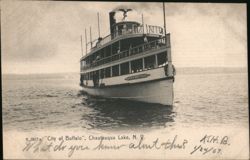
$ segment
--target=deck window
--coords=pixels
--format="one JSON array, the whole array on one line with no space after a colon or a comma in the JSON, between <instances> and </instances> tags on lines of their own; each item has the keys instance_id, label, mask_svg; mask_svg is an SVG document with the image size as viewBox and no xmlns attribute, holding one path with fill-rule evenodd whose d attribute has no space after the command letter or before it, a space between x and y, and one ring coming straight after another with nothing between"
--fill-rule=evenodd
<instances>
[{"instance_id":1,"label":"deck window","mask_svg":"<svg viewBox=\"0 0 250 160\"><path fill-rule=\"evenodd\" d=\"M100 77L101 79L105 78L105 69L101 69L100 72Z\"/></svg>"},{"instance_id":2,"label":"deck window","mask_svg":"<svg viewBox=\"0 0 250 160\"><path fill-rule=\"evenodd\" d=\"M87 73L87 79L90 80L90 73Z\"/></svg>"},{"instance_id":3,"label":"deck window","mask_svg":"<svg viewBox=\"0 0 250 160\"><path fill-rule=\"evenodd\" d=\"M112 68L109 67L105 68L105 78L111 77L111 69Z\"/></svg>"},{"instance_id":4,"label":"deck window","mask_svg":"<svg viewBox=\"0 0 250 160\"><path fill-rule=\"evenodd\" d=\"M142 71L143 67L142 59L138 59L138 60L131 61L131 72L134 73Z\"/></svg>"},{"instance_id":5,"label":"deck window","mask_svg":"<svg viewBox=\"0 0 250 160\"><path fill-rule=\"evenodd\" d=\"M149 56L144 58L145 64L145 69L153 69L155 66L156 62L155 55L151 55L153 56Z\"/></svg>"},{"instance_id":6,"label":"deck window","mask_svg":"<svg viewBox=\"0 0 250 160\"><path fill-rule=\"evenodd\" d=\"M97 70L93 72L93 76L95 76L95 78L99 79L99 72L101 71Z\"/></svg>"},{"instance_id":7,"label":"deck window","mask_svg":"<svg viewBox=\"0 0 250 160\"><path fill-rule=\"evenodd\" d=\"M120 65L121 69L121 75L129 74L129 62L125 62L127 63L124 63Z\"/></svg>"},{"instance_id":8,"label":"deck window","mask_svg":"<svg viewBox=\"0 0 250 160\"><path fill-rule=\"evenodd\" d=\"M112 55L114 55L120 53L120 50L119 41L113 44L112 45Z\"/></svg>"},{"instance_id":9,"label":"deck window","mask_svg":"<svg viewBox=\"0 0 250 160\"><path fill-rule=\"evenodd\" d=\"M85 80L89 80L89 78L88 73L85 73L85 79L84 77Z\"/></svg>"},{"instance_id":10,"label":"deck window","mask_svg":"<svg viewBox=\"0 0 250 160\"><path fill-rule=\"evenodd\" d=\"M83 74L83 80L87 80L87 74Z\"/></svg>"},{"instance_id":11,"label":"deck window","mask_svg":"<svg viewBox=\"0 0 250 160\"><path fill-rule=\"evenodd\" d=\"M163 53L157 54L158 66L161 67L159 66L164 66L166 64L167 60L167 56L166 52L161 52Z\"/></svg>"},{"instance_id":12,"label":"deck window","mask_svg":"<svg viewBox=\"0 0 250 160\"><path fill-rule=\"evenodd\" d=\"M90 72L89 75L89 80L93 80L93 72Z\"/></svg>"},{"instance_id":13,"label":"deck window","mask_svg":"<svg viewBox=\"0 0 250 160\"><path fill-rule=\"evenodd\" d=\"M109 46L107 46L105 52L105 57L111 56L111 45Z\"/></svg>"},{"instance_id":14,"label":"deck window","mask_svg":"<svg viewBox=\"0 0 250 160\"><path fill-rule=\"evenodd\" d=\"M119 76L119 65L114 65L116 66L112 66L112 76L115 77L115 76Z\"/></svg>"},{"instance_id":15,"label":"deck window","mask_svg":"<svg viewBox=\"0 0 250 160\"><path fill-rule=\"evenodd\" d=\"M81 63L81 67L84 67L86 65L86 61L84 60L82 60Z\"/></svg>"}]
</instances>

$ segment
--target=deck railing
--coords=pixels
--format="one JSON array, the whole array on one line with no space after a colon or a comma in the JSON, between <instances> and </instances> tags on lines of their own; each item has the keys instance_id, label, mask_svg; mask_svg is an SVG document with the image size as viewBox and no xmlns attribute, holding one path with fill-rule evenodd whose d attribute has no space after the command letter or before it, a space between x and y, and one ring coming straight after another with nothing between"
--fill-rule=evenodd
<instances>
[{"instance_id":1,"label":"deck railing","mask_svg":"<svg viewBox=\"0 0 250 160\"><path fill-rule=\"evenodd\" d=\"M165 37L161 38L160 38L154 41L153 41L139 45L128 50L124 51L121 52L99 60L94 61L90 64L83 67L82 68L82 69L86 69L91 67L95 67L101 65L111 62L116 61L122 59L126 57L128 57L143 53L147 51L152 50L158 49L164 46L166 46L165 39ZM168 46L168 43L167 44Z\"/></svg>"}]
</instances>

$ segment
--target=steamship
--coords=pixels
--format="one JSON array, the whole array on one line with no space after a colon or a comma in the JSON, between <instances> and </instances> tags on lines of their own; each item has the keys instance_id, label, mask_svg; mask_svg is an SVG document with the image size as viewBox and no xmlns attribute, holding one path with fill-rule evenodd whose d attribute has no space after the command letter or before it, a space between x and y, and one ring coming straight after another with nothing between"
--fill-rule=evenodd
<instances>
[{"instance_id":1,"label":"steamship","mask_svg":"<svg viewBox=\"0 0 250 160\"><path fill-rule=\"evenodd\" d=\"M164 27L150 25L144 24L142 15L142 22L132 21L126 20L128 10L129 11L134 11L131 9L119 9L109 12L110 30L110 34L103 38L99 36L99 38L95 40L87 42L86 30L85 28L86 50L86 55L82 56L80 60L80 86L82 86L83 91L88 93L89 95L108 98L123 99L132 100L150 103L156 103L166 105L173 105L173 87L175 72L174 66L172 64L171 57L170 34L166 32L165 21L165 9L164 12ZM115 15L122 10L124 18L120 21L117 21ZM99 13L98 15L98 23L99 21ZM89 52L87 49L89 46Z\"/></svg>"}]
</instances>

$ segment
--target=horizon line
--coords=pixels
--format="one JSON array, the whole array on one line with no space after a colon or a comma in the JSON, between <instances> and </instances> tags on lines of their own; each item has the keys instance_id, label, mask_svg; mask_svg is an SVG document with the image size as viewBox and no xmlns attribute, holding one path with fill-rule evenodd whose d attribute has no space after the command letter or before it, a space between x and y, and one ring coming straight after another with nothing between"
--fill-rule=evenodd
<instances>
[{"instance_id":1,"label":"horizon line","mask_svg":"<svg viewBox=\"0 0 250 160\"><path fill-rule=\"evenodd\" d=\"M207 69L215 68L222 69L248 69L247 65L246 67L240 66L236 67L230 66L225 66L221 67L213 66L204 67L198 66L200 67L191 66L193 67L174 67L178 69L178 68L181 69ZM81 71L77 72L73 71L70 71L66 72L43 72L37 73L33 72L27 73L0 73L3 75L11 75L9 74L16 75L23 75L38 74L70 74L68 73L73 74L73 73L75 74L79 74L80 72Z\"/></svg>"}]
</instances>

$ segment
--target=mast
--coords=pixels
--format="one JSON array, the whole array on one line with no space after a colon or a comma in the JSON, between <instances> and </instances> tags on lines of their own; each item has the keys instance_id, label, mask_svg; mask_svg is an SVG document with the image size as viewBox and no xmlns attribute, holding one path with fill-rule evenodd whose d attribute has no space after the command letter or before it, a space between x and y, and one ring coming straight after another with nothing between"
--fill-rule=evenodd
<instances>
[{"instance_id":1,"label":"mast","mask_svg":"<svg viewBox=\"0 0 250 160\"><path fill-rule=\"evenodd\" d=\"M91 25L90 28L90 40L91 50L92 48L92 36L91 29Z\"/></svg>"},{"instance_id":2,"label":"mast","mask_svg":"<svg viewBox=\"0 0 250 160\"><path fill-rule=\"evenodd\" d=\"M163 8L164 24L164 30L165 38L165 42L167 49L167 55L168 63L167 72L168 74L166 75L170 76L174 76L173 73L172 59L171 54L171 49L170 40L170 36L169 34L167 39L166 29L166 25L165 14L165 4L163 1ZM166 45L169 44L169 46ZM169 41L168 43L166 42Z\"/></svg>"},{"instance_id":3,"label":"mast","mask_svg":"<svg viewBox=\"0 0 250 160\"><path fill-rule=\"evenodd\" d=\"M87 54L87 32L85 27L85 37L86 49L86 53L84 54Z\"/></svg>"},{"instance_id":4,"label":"mast","mask_svg":"<svg viewBox=\"0 0 250 160\"><path fill-rule=\"evenodd\" d=\"M143 33L144 35L144 22L143 13L142 15L142 21Z\"/></svg>"},{"instance_id":5,"label":"mast","mask_svg":"<svg viewBox=\"0 0 250 160\"><path fill-rule=\"evenodd\" d=\"M167 40L166 35L166 26L165 13L165 3L163 1L163 9L164 23L164 28L165 40L165 44Z\"/></svg>"},{"instance_id":6,"label":"mast","mask_svg":"<svg viewBox=\"0 0 250 160\"><path fill-rule=\"evenodd\" d=\"M100 24L99 19L99 12L97 13L98 19L98 35L100 39L100 26L99 22Z\"/></svg>"},{"instance_id":7,"label":"mast","mask_svg":"<svg viewBox=\"0 0 250 160\"><path fill-rule=\"evenodd\" d=\"M83 51L82 38L82 34L81 37L81 51L83 57Z\"/></svg>"}]
</instances>

